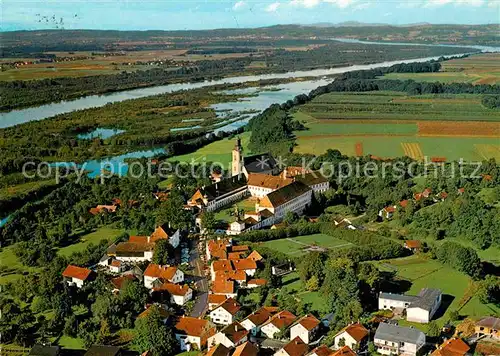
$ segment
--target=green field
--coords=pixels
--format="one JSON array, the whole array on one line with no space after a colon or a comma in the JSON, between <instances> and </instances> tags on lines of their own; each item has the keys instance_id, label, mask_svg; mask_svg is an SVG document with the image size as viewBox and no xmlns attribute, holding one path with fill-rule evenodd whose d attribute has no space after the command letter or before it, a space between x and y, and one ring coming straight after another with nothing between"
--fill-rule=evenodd
<instances>
[{"instance_id":1,"label":"green field","mask_svg":"<svg viewBox=\"0 0 500 356\"><path fill-rule=\"evenodd\" d=\"M208 145L203 147L192 153L172 157L169 161L192 162L196 163L211 162L218 162L222 164L225 169L231 166L232 150L234 147L236 138L233 137L214 142ZM245 132L240 134L241 142L247 156L249 153L247 148L250 137L250 132Z\"/></svg>"},{"instance_id":2,"label":"green field","mask_svg":"<svg viewBox=\"0 0 500 356\"><path fill-rule=\"evenodd\" d=\"M275 240L265 242L261 245L266 247L295 257L304 255L308 253L307 249L314 245L324 249L329 249L347 247L352 244L325 234L312 234L314 235L298 236L298 237Z\"/></svg>"},{"instance_id":3,"label":"green field","mask_svg":"<svg viewBox=\"0 0 500 356\"><path fill-rule=\"evenodd\" d=\"M496 84L500 83L500 55L495 53L475 55L465 58L452 60L443 62L441 71L433 73L390 73L384 76L384 78L391 79L407 80L409 79L422 82L435 82L437 81L446 83L457 82L479 84Z\"/></svg>"},{"instance_id":4,"label":"green field","mask_svg":"<svg viewBox=\"0 0 500 356\"><path fill-rule=\"evenodd\" d=\"M436 157L445 157L448 161L461 159L478 161L489 158L500 159L499 137L500 133L500 111L487 109L481 105L481 95L431 95L409 96L404 93L392 92L382 92L350 93L330 93L322 95L303 105L294 113L294 117L306 126L306 130L296 132L296 146L293 152L307 154L321 154L330 149L336 149L349 156L372 155L384 158L401 157L405 155L418 159ZM470 123L480 119L485 123Z\"/></svg>"},{"instance_id":5,"label":"green field","mask_svg":"<svg viewBox=\"0 0 500 356\"><path fill-rule=\"evenodd\" d=\"M80 237L77 242L65 247L59 249L58 254L62 256L68 256L75 252L84 250L88 245L92 243L96 245L102 240L107 239L110 244L124 231L122 230L109 227L102 227L93 232L86 235Z\"/></svg>"},{"instance_id":6,"label":"green field","mask_svg":"<svg viewBox=\"0 0 500 356\"><path fill-rule=\"evenodd\" d=\"M215 212L215 216L217 220L229 222L233 222L235 220L233 215L234 211L234 205L236 205L239 210L243 210L246 212L250 212L255 211L256 198L249 198L238 202L224 209L218 210L220 211Z\"/></svg>"},{"instance_id":7,"label":"green field","mask_svg":"<svg viewBox=\"0 0 500 356\"><path fill-rule=\"evenodd\" d=\"M297 272L292 272L282 277L282 288L286 290L290 294L294 295L294 297L299 298L302 302L311 304L311 310L316 311L321 314L328 312L328 307L326 304L326 299L317 291L307 291L304 287L302 281L301 281Z\"/></svg>"},{"instance_id":8,"label":"green field","mask_svg":"<svg viewBox=\"0 0 500 356\"><path fill-rule=\"evenodd\" d=\"M443 304L449 304L444 314L438 315L437 323L441 326L445 323L449 321L449 313L453 310L458 310L460 315L478 318L487 315L494 315L500 313L500 308L491 304L485 305L479 302L478 297L472 297L465 305L460 306L462 298L467 291L470 280L468 276L449 267L445 266L434 260L428 260L416 255L409 257L377 262L373 262L378 268L384 271L396 272L397 278L411 282L411 288L405 293L416 295L423 288L439 288L443 293ZM412 325L426 332L427 325L423 324L401 321L400 324L407 325Z\"/></svg>"}]
</instances>

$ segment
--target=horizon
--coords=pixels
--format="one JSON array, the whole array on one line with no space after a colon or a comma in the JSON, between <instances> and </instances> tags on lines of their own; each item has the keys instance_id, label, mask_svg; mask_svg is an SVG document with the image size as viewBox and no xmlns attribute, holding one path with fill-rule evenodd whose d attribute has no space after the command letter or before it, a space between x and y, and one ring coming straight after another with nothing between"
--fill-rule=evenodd
<instances>
[{"instance_id":1,"label":"horizon","mask_svg":"<svg viewBox=\"0 0 500 356\"><path fill-rule=\"evenodd\" d=\"M3 20L0 32L47 30L63 29L68 30L166 31L201 30L252 28L293 25L312 26L320 24L342 25L347 22L359 23L363 25L413 26L425 23L436 25L499 25L500 0L413 0L409 1L325 0L239 0L203 1L197 0L187 1L155 0L146 2L132 1L85 1L36 0L26 1L4 0L2 4Z\"/></svg>"}]
</instances>

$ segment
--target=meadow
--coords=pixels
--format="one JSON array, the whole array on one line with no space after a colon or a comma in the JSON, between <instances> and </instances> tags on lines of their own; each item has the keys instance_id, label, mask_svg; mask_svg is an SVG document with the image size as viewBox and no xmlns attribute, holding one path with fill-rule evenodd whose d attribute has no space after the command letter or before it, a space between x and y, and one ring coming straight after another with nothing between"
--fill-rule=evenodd
<instances>
[{"instance_id":1,"label":"meadow","mask_svg":"<svg viewBox=\"0 0 500 356\"><path fill-rule=\"evenodd\" d=\"M294 152L299 153L320 154L329 149L338 149L344 154L351 156L373 155L382 158L400 157L405 155L421 161L425 156L430 160L434 157L443 157L449 160L480 160L492 158L500 160L500 112L482 107L480 95L459 95L445 94L410 96L404 93L386 92L348 93L330 93L322 95L301 106L293 114L296 119L304 124L306 130L296 132L296 145Z\"/></svg>"},{"instance_id":2,"label":"meadow","mask_svg":"<svg viewBox=\"0 0 500 356\"><path fill-rule=\"evenodd\" d=\"M436 313L438 326L444 325L449 320L449 315L452 310L457 310L461 316L466 316L477 319L486 315L498 315L500 308L492 304L482 304L474 294L475 287L470 278L464 274L441 264L435 260L430 260L417 255L413 255L408 257L377 262L373 262L380 270L390 272L395 272L398 279L410 282L411 286L406 294L416 295L423 288L437 288L441 290L443 294L443 308ZM427 332L427 324L412 323L402 320L400 325L410 325Z\"/></svg>"},{"instance_id":3,"label":"meadow","mask_svg":"<svg viewBox=\"0 0 500 356\"><path fill-rule=\"evenodd\" d=\"M383 77L389 79L411 80L427 82L434 82L438 81L443 83L460 82L476 84L500 84L500 54L496 53L486 53L465 58L455 59L443 62L441 71L433 73L389 73Z\"/></svg>"},{"instance_id":4,"label":"meadow","mask_svg":"<svg viewBox=\"0 0 500 356\"><path fill-rule=\"evenodd\" d=\"M296 257L302 256L309 253L310 249L318 249L324 251L330 249L349 247L352 244L325 234L314 234L312 235L308 235L269 241L263 243L260 245L270 249Z\"/></svg>"},{"instance_id":5,"label":"meadow","mask_svg":"<svg viewBox=\"0 0 500 356\"><path fill-rule=\"evenodd\" d=\"M300 299L302 302L310 304L311 311L315 311L321 315L328 312L327 300L317 291L310 291L306 290L304 285L299 276L298 272L292 272L282 277L282 289L286 290L288 294L292 294L296 298Z\"/></svg>"}]
</instances>

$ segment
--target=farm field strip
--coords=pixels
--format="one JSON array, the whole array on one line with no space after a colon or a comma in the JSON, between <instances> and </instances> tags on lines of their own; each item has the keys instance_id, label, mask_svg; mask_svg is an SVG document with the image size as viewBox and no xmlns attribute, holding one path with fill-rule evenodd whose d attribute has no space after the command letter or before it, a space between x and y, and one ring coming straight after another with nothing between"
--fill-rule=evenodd
<instances>
[{"instance_id":1,"label":"farm field strip","mask_svg":"<svg viewBox=\"0 0 500 356\"><path fill-rule=\"evenodd\" d=\"M458 136L475 137L473 136L482 137L500 137L500 122L441 122L423 122L421 121L417 123L419 136Z\"/></svg>"},{"instance_id":2,"label":"farm field strip","mask_svg":"<svg viewBox=\"0 0 500 356\"><path fill-rule=\"evenodd\" d=\"M416 160L422 160L424 159L424 155L421 148L419 143L403 143L402 141L401 145L404 151L405 155Z\"/></svg>"},{"instance_id":3,"label":"farm field strip","mask_svg":"<svg viewBox=\"0 0 500 356\"><path fill-rule=\"evenodd\" d=\"M500 145L490 144L475 144L474 146L479 155L485 159L494 158L498 161L500 161Z\"/></svg>"}]
</instances>

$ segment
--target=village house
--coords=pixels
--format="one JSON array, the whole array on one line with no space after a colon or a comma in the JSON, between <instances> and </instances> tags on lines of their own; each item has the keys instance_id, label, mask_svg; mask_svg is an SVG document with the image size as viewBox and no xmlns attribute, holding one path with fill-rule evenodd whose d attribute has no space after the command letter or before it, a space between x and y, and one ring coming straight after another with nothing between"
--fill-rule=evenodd
<instances>
[{"instance_id":1,"label":"village house","mask_svg":"<svg viewBox=\"0 0 500 356\"><path fill-rule=\"evenodd\" d=\"M251 333L252 336L258 336L260 333L260 327L274 315L279 312L279 308L275 307L262 307L245 318L241 323L242 326Z\"/></svg>"},{"instance_id":2,"label":"village house","mask_svg":"<svg viewBox=\"0 0 500 356\"><path fill-rule=\"evenodd\" d=\"M475 325L475 332L479 337L484 335L496 339L500 339L500 318L494 317L485 317L478 321Z\"/></svg>"},{"instance_id":3,"label":"village house","mask_svg":"<svg viewBox=\"0 0 500 356\"><path fill-rule=\"evenodd\" d=\"M407 320L409 321L423 323L428 323L438 309L441 304L442 295L441 291L437 289L423 288L417 296L395 294L389 293L380 293L379 298L379 310L392 310L397 314L402 314L406 310Z\"/></svg>"},{"instance_id":4,"label":"village house","mask_svg":"<svg viewBox=\"0 0 500 356\"><path fill-rule=\"evenodd\" d=\"M310 314L308 314L299 319L290 329L290 338L294 339L298 337L306 344L310 344L319 330L320 322L317 318Z\"/></svg>"},{"instance_id":5,"label":"village house","mask_svg":"<svg viewBox=\"0 0 500 356\"><path fill-rule=\"evenodd\" d=\"M180 349L183 351L188 351L192 349L201 350L207 345L208 338L215 334L216 328L207 320L184 316L181 316L174 325L174 330L175 336L179 343Z\"/></svg>"},{"instance_id":6,"label":"village house","mask_svg":"<svg viewBox=\"0 0 500 356\"><path fill-rule=\"evenodd\" d=\"M313 349L309 355L310 356L332 356L335 352L325 345L321 345L314 349Z\"/></svg>"},{"instance_id":7,"label":"village house","mask_svg":"<svg viewBox=\"0 0 500 356\"><path fill-rule=\"evenodd\" d=\"M465 356L470 349L470 348L463 340L456 338L452 338L447 340L435 350L432 352L431 356Z\"/></svg>"},{"instance_id":8,"label":"village house","mask_svg":"<svg viewBox=\"0 0 500 356\"><path fill-rule=\"evenodd\" d=\"M256 262L250 259L241 259L239 260L235 260L229 261L232 263L234 270L239 271L243 271L247 274L246 275L251 277L255 275L257 268Z\"/></svg>"},{"instance_id":9,"label":"village house","mask_svg":"<svg viewBox=\"0 0 500 356\"><path fill-rule=\"evenodd\" d=\"M206 254L207 262L213 258L222 259L227 259L227 253L233 242L229 239L218 239L216 240L209 240L206 245Z\"/></svg>"},{"instance_id":10,"label":"village house","mask_svg":"<svg viewBox=\"0 0 500 356\"><path fill-rule=\"evenodd\" d=\"M236 347L232 356L257 356L259 353L259 349L252 343L248 341Z\"/></svg>"},{"instance_id":11,"label":"village house","mask_svg":"<svg viewBox=\"0 0 500 356\"><path fill-rule=\"evenodd\" d=\"M254 288L265 286L267 284L267 280L265 279L251 279L247 281L246 287L251 289Z\"/></svg>"},{"instance_id":12,"label":"village house","mask_svg":"<svg viewBox=\"0 0 500 356\"><path fill-rule=\"evenodd\" d=\"M247 276L244 270L234 271L234 270L232 271L217 271L216 274L216 280L220 280L223 279L233 281L237 283L238 287L243 287L247 280Z\"/></svg>"},{"instance_id":13,"label":"village house","mask_svg":"<svg viewBox=\"0 0 500 356\"><path fill-rule=\"evenodd\" d=\"M248 338L248 331L236 321L231 324L226 326L220 331L214 335L208 338L208 349L210 349L218 344L222 344L229 348L233 348L246 342Z\"/></svg>"},{"instance_id":14,"label":"village house","mask_svg":"<svg viewBox=\"0 0 500 356\"><path fill-rule=\"evenodd\" d=\"M417 356L421 348L425 345L426 339L424 333L417 329L409 327L403 327L396 325L381 322L379 325L374 336L374 343L377 348L377 352L384 355L394 355Z\"/></svg>"},{"instance_id":15,"label":"village house","mask_svg":"<svg viewBox=\"0 0 500 356\"><path fill-rule=\"evenodd\" d=\"M297 318L295 315L290 312L285 310L278 313L271 317L272 318L261 326L261 333L265 335L270 339L274 339L276 334L280 333L283 330L291 326Z\"/></svg>"},{"instance_id":16,"label":"village house","mask_svg":"<svg viewBox=\"0 0 500 356\"><path fill-rule=\"evenodd\" d=\"M418 240L406 240L403 247L413 252L417 252L420 251L421 247L421 242Z\"/></svg>"},{"instance_id":17,"label":"village house","mask_svg":"<svg viewBox=\"0 0 500 356\"><path fill-rule=\"evenodd\" d=\"M146 288L151 289L154 287L155 283L161 283L169 282L174 284L183 283L184 281L184 273L179 269L175 266L161 265L150 263L144 272L144 284Z\"/></svg>"},{"instance_id":18,"label":"village house","mask_svg":"<svg viewBox=\"0 0 500 356\"><path fill-rule=\"evenodd\" d=\"M258 251L254 250L248 255L247 259L250 259L257 263L263 260L263 258L259 253Z\"/></svg>"},{"instance_id":19,"label":"village house","mask_svg":"<svg viewBox=\"0 0 500 356\"><path fill-rule=\"evenodd\" d=\"M153 309L156 309L160 315L161 319L161 320L165 325L167 323L170 317L172 317L172 314L162 306L160 305L152 304L147 307L143 312L138 315L137 319L145 318L151 313L153 312Z\"/></svg>"},{"instance_id":20,"label":"village house","mask_svg":"<svg viewBox=\"0 0 500 356\"><path fill-rule=\"evenodd\" d=\"M82 288L85 283L94 279L95 274L92 270L72 265L68 265L62 274L66 283L71 286L72 284L78 288Z\"/></svg>"},{"instance_id":21,"label":"village house","mask_svg":"<svg viewBox=\"0 0 500 356\"><path fill-rule=\"evenodd\" d=\"M206 356L229 356L230 354L230 349L223 345L223 344L219 344L209 350L205 355Z\"/></svg>"},{"instance_id":22,"label":"village house","mask_svg":"<svg viewBox=\"0 0 500 356\"><path fill-rule=\"evenodd\" d=\"M336 350L342 348L343 346L347 346L351 349L359 349L360 347L367 339L369 332L362 324L358 323L354 323L347 326L334 336L334 347Z\"/></svg>"},{"instance_id":23,"label":"village house","mask_svg":"<svg viewBox=\"0 0 500 356\"><path fill-rule=\"evenodd\" d=\"M208 297L208 306L209 310L213 310L216 307L221 304L227 299L228 299L225 295L209 294Z\"/></svg>"},{"instance_id":24,"label":"village house","mask_svg":"<svg viewBox=\"0 0 500 356\"><path fill-rule=\"evenodd\" d=\"M225 296L227 298L236 298L237 296L237 292L235 286L235 282L233 281L227 280L224 278L219 278L221 279L217 279L213 282L210 290L212 294Z\"/></svg>"},{"instance_id":25,"label":"village house","mask_svg":"<svg viewBox=\"0 0 500 356\"><path fill-rule=\"evenodd\" d=\"M309 346L304 342L302 340L300 337L297 337L293 339L282 348L275 353L274 352L274 356L304 356L307 354Z\"/></svg>"},{"instance_id":26,"label":"village house","mask_svg":"<svg viewBox=\"0 0 500 356\"><path fill-rule=\"evenodd\" d=\"M212 310L209 315L210 318L213 323L221 325L228 325L233 323L236 315L241 308L241 305L237 301L232 298L228 298L221 304Z\"/></svg>"},{"instance_id":27,"label":"village house","mask_svg":"<svg viewBox=\"0 0 500 356\"><path fill-rule=\"evenodd\" d=\"M98 205L94 208L92 208L89 210L90 214L95 215L97 215L105 213L111 214L116 212L118 206L116 205Z\"/></svg>"},{"instance_id":28,"label":"village house","mask_svg":"<svg viewBox=\"0 0 500 356\"><path fill-rule=\"evenodd\" d=\"M118 274L124 271L126 267L125 264L118 260L114 260L109 264L109 268L110 272Z\"/></svg>"},{"instance_id":29,"label":"village house","mask_svg":"<svg viewBox=\"0 0 500 356\"><path fill-rule=\"evenodd\" d=\"M112 286L112 293L115 294L119 293L125 286L127 282L133 281L137 279L136 278L133 274L124 274L124 275L114 278L112 278L110 282Z\"/></svg>"},{"instance_id":30,"label":"village house","mask_svg":"<svg viewBox=\"0 0 500 356\"><path fill-rule=\"evenodd\" d=\"M175 248L179 247L180 239L180 233L179 229L173 230L175 229L171 229L168 225L161 225L163 226L158 226L150 236L149 241L147 242L153 243L161 239L165 239L168 240L169 244Z\"/></svg>"},{"instance_id":31,"label":"village house","mask_svg":"<svg viewBox=\"0 0 500 356\"><path fill-rule=\"evenodd\" d=\"M220 259L222 260L217 260L213 261L210 267L211 277L211 281L215 281L218 272L230 272L234 270L231 261L226 259Z\"/></svg>"},{"instance_id":32,"label":"village house","mask_svg":"<svg viewBox=\"0 0 500 356\"><path fill-rule=\"evenodd\" d=\"M192 289L187 285L180 286L180 285L167 282L153 288L152 291L157 294L161 295L166 294L170 295L170 302L181 306L185 305L188 301L192 299L193 293Z\"/></svg>"},{"instance_id":33,"label":"village house","mask_svg":"<svg viewBox=\"0 0 500 356\"><path fill-rule=\"evenodd\" d=\"M114 256L118 260L124 262L130 262L135 263L149 261L152 259L154 250L154 244L152 243L121 242L118 245L110 247L108 250L108 256Z\"/></svg>"}]
</instances>

